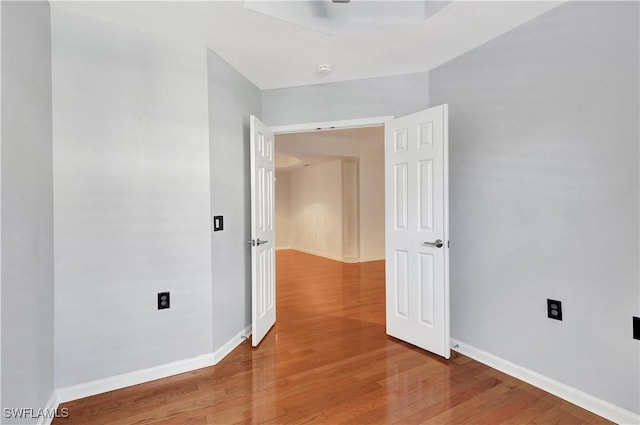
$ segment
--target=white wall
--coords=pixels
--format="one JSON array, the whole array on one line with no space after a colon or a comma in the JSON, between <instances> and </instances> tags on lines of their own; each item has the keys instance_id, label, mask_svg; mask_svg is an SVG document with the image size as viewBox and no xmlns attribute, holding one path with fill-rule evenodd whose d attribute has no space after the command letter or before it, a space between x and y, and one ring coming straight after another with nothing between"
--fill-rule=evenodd
<instances>
[{"instance_id":1,"label":"white wall","mask_svg":"<svg viewBox=\"0 0 640 425\"><path fill-rule=\"evenodd\" d=\"M384 130L381 126L379 140L371 141L360 141L359 146L359 163L360 175L359 182L360 204L359 222L360 230L360 262L379 260L385 259L385 220L384 197Z\"/></svg>"},{"instance_id":2,"label":"white wall","mask_svg":"<svg viewBox=\"0 0 640 425\"><path fill-rule=\"evenodd\" d=\"M2 408L45 408L53 394L54 384L53 351L54 347L53 262L53 208L51 54L50 12L48 2L2 2L1 29L1 107L2 113L1 144L1 253L1 289L2 293L1 324L1 364ZM7 424L34 423L33 419L6 419L2 411L2 422Z\"/></svg>"},{"instance_id":3,"label":"white wall","mask_svg":"<svg viewBox=\"0 0 640 425\"><path fill-rule=\"evenodd\" d=\"M276 171L275 195L276 201L275 205L276 223L276 249L282 249L291 248L291 200L290 173L287 171Z\"/></svg>"},{"instance_id":4,"label":"white wall","mask_svg":"<svg viewBox=\"0 0 640 425\"><path fill-rule=\"evenodd\" d=\"M365 133L355 133L348 138L336 136L334 132L328 131L309 133L283 134L277 136L276 142L284 151L293 153L329 155L358 158L359 168L359 219L360 261L371 261L384 259L384 126L367 129Z\"/></svg>"},{"instance_id":5,"label":"white wall","mask_svg":"<svg viewBox=\"0 0 640 425\"><path fill-rule=\"evenodd\" d=\"M291 226L292 248L298 250L342 261L342 163L340 159L327 162L297 169L291 172Z\"/></svg>"},{"instance_id":6,"label":"white wall","mask_svg":"<svg viewBox=\"0 0 640 425\"><path fill-rule=\"evenodd\" d=\"M64 387L210 353L212 347L211 239L207 78L206 49L166 41L115 25L66 13L53 7L52 14L53 58L55 261L55 374L57 387ZM171 291L171 309L157 311L156 294L161 291Z\"/></svg>"},{"instance_id":7,"label":"white wall","mask_svg":"<svg viewBox=\"0 0 640 425\"><path fill-rule=\"evenodd\" d=\"M223 215L225 230L212 233L211 244L212 250L213 310L214 350L218 350L230 341L241 342L238 335L251 324L251 249L247 243L251 238L250 213L250 198L249 115L260 115L261 98L259 89L214 53L208 51L208 71L210 175L212 215Z\"/></svg>"},{"instance_id":8,"label":"white wall","mask_svg":"<svg viewBox=\"0 0 640 425\"><path fill-rule=\"evenodd\" d=\"M359 181L359 159L356 157L346 157L341 159L341 183L342 205L342 261L348 263L360 262L360 204Z\"/></svg>"}]
</instances>

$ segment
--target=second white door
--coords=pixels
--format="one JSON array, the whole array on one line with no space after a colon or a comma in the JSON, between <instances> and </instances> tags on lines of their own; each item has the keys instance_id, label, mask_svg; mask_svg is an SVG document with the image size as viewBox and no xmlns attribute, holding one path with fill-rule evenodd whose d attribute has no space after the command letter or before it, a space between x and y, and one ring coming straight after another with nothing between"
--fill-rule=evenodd
<instances>
[{"instance_id":1,"label":"second white door","mask_svg":"<svg viewBox=\"0 0 640 425\"><path fill-rule=\"evenodd\" d=\"M385 125L385 186L386 322L388 334L446 358L450 357L449 315L448 242L448 115L447 105L443 105L388 121Z\"/></svg>"},{"instance_id":2,"label":"second white door","mask_svg":"<svg viewBox=\"0 0 640 425\"><path fill-rule=\"evenodd\" d=\"M257 346L275 323L276 317L275 247L275 204L274 199L275 195L274 186L275 179L274 168L274 132L254 116L250 116L251 192L251 238L249 242L251 246L252 278L252 345Z\"/></svg>"}]
</instances>

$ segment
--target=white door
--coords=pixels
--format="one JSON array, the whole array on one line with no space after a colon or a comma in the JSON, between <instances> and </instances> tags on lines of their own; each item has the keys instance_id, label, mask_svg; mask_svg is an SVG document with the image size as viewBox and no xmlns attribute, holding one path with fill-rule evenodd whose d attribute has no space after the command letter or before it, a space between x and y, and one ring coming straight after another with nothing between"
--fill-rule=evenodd
<instances>
[{"instance_id":1,"label":"white door","mask_svg":"<svg viewBox=\"0 0 640 425\"><path fill-rule=\"evenodd\" d=\"M257 346L275 323L276 315L276 304L274 232L274 184L275 180L274 169L274 134L271 129L258 120L255 116L250 116L251 189L251 238L250 242L252 254L252 345Z\"/></svg>"},{"instance_id":2,"label":"white door","mask_svg":"<svg viewBox=\"0 0 640 425\"><path fill-rule=\"evenodd\" d=\"M388 121L385 125L385 135L386 291L386 322L388 334L446 358L450 358L449 313L448 235L448 115L447 104Z\"/></svg>"}]
</instances>

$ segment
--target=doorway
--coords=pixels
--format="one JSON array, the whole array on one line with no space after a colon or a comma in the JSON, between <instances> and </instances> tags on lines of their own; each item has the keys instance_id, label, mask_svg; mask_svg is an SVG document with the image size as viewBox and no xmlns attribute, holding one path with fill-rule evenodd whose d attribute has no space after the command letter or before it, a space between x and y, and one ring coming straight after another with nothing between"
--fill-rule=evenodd
<instances>
[{"instance_id":1,"label":"doorway","mask_svg":"<svg viewBox=\"0 0 640 425\"><path fill-rule=\"evenodd\" d=\"M276 134L275 142L276 160L276 249L291 249L347 263L353 263L380 260L384 258L384 127L379 125L354 128L345 128Z\"/></svg>"},{"instance_id":2,"label":"doorway","mask_svg":"<svg viewBox=\"0 0 640 425\"><path fill-rule=\"evenodd\" d=\"M378 166L375 175L384 175L384 227L384 257L386 261L386 315L387 334L447 358L450 356L449 327L448 186L448 106L444 104L401 117L347 127L374 127L384 125L383 167ZM303 134L327 129L320 125L283 130L267 126L251 115L251 145L252 247L257 247L252 253L252 317L254 331L258 327L266 331L251 340L256 347L266 332L275 324L275 242L275 134L304 130ZM332 229L359 218L360 205L359 186L359 157L340 157L340 170L335 170L325 179L339 180L340 187L333 189L306 188L302 193L324 192L338 199L340 217L330 220L327 227ZM346 239L359 244L359 231L341 230L343 249ZM319 226L312 220L302 224L303 237L309 237ZM330 144L325 140L317 140L310 144L315 151ZM285 162L306 165L301 159L290 154ZM343 252L359 254L359 249L340 251L343 262ZM341 131L343 125L327 127L333 131ZM273 313L268 316L264 313L266 304ZM323 183L323 177L309 179ZM297 176L292 181L306 180ZM312 201L311 206L317 206L320 202ZM268 257L259 254L269 252Z\"/></svg>"}]
</instances>

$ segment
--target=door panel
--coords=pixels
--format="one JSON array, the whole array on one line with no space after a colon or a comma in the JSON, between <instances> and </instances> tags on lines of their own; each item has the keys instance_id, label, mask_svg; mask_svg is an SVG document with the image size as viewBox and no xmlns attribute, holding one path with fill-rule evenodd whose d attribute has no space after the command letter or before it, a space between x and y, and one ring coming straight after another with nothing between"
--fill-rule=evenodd
<instances>
[{"instance_id":1,"label":"door panel","mask_svg":"<svg viewBox=\"0 0 640 425\"><path fill-rule=\"evenodd\" d=\"M408 218L408 191L407 184L408 164L404 163L394 164L395 172L395 202L394 206L395 214L395 230L408 230L407 226Z\"/></svg>"},{"instance_id":2,"label":"door panel","mask_svg":"<svg viewBox=\"0 0 640 425\"><path fill-rule=\"evenodd\" d=\"M419 201L418 205L419 209L418 213L419 221L419 230L425 232L433 232L434 215L433 196L433 159L418 161L418 185L417 192L419 197Z\"/></svg>"},{"instance_id":3,"label":"door panel","mask_svg":"<svg viewBox=\"0 0 640 425\"><path fill-rule=\"evenodd\" d=\"M449 359L449 299L448 276L448 226L447 129L448 121L446 104L392 120L385 124L386 256L388 260L386 280L387 292L387 334L396 337ZM436 244L437 240L443 241L440 245Z\"/></svg>"},{"instance_id":4,"label":"door panel","mask_svg":"<svg viewBox=\"0 0 640 425\"><path fill-rule=\"evenodd\" d=\"M250 116L251 144L250 150L251 160L251 238L250 242L252 253L252 345L257 346L275 323L276 294L275 290L275 265L274 244L275 240L274 217L274 135L272 131L255 117Z\"/></svg>"},{"instance_id":5,"label":"door panel","mask_svg":"<svg viewBox=\"0 0 640 425\"><path fill-rule=\"evenodd\" d=\"M419 277L418 275L420 294L420 320L424 325L433 326L434 322L434 282L435 278L434 271L434 256L426 253L420 253L419 256Z\"/></svg>"},{"instance_id":6,"label":"door panel","mask_svg":"<svg viewBox=\"0 0 640 425\"><path fill-rule=\"evenodd\" d=\"M395 279L394 286L395 284L396 308L396 315L404 318L408 318L409 305L408 276L408 255L407 251L395 250Z\"/></svg>"}]
</instances>

